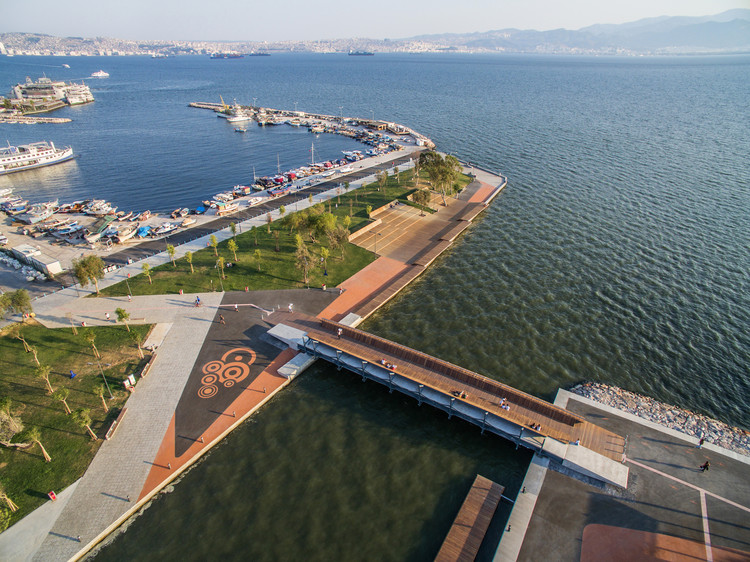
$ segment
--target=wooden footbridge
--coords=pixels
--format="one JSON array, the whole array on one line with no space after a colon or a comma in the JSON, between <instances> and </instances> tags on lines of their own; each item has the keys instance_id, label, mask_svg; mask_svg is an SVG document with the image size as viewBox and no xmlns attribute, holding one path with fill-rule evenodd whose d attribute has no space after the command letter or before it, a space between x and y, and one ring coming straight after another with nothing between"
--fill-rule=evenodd
<instances>
[{"instance_id":1,"label":"wooden footbridge","mask_svg":"<svg viewBox=\"0 0 750 562\"><path fill-rule=\"evenodd\" d=\"M455 415L480 426L483 432L487 430L513 440L516 444L541 451L545 438L550 437L562 445L577 445L620 463L624 457L625 439L590 422L578 415L490 378L410 348L337 322L296 313L277 311L266 319L277 327L270 331L273 336L286 329L300 350L318 358L323 358L342 368L353 371L366 379L376 380L388 387L413 396L421 403L426 402L447 412L450 417Z\"/></svg>"}]
</instances>

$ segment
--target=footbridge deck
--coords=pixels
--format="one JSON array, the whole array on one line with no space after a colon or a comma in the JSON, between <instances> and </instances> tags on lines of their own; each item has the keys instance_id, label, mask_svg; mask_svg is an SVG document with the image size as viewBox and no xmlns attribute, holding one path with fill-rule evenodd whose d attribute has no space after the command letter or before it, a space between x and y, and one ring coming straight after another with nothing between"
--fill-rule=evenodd
<instances>
[{"instance_id":1,"label":"footbridge deck","mask_svg":"<svg viewBox=\"0 0 750 562\"><path fill-rule=\"evenodd\" d=\"M449 416L456 415L494 432L506 436L527 447L541 450L547 436L564 446L575 444L618 462L623 459L626 439L591 423L578 415L514 388L461 367L391 341L336 322L295 313L278 311L268 317L270 324L281 324L299 332L298 347L309 354L327 359L337 365L356 372L364 378L370 378L414 396L421 402L425 401L448 412Z\"/></svg>"}]
</instances>

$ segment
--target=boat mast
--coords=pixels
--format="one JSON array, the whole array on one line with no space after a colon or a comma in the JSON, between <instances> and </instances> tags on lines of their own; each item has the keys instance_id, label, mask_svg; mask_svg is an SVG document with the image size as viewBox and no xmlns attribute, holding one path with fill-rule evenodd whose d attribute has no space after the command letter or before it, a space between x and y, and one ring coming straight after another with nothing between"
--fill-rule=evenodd
<instances>
[{"instance_id":1,"label":"boat mast","mask_svg":"<svg viewBox=\"0 0 750 562\"><path fill-rule=\"evenodd\" d=\"M314 165L314 143L311 143L311 165Z\"/></svg>"}]
</instances>

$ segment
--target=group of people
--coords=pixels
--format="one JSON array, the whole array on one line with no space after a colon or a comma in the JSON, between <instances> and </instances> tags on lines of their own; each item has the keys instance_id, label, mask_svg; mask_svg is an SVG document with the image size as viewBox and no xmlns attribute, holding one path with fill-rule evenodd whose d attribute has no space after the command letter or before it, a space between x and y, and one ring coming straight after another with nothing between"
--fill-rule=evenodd
<instances>
[{"instance_id":1,"label":"group of people","mask_svg":"<svg viewBox=\"0 0 750 562\"><path fill-rule=\"evenodd\" d=\"M531 429L535 430L536 431L540 431L541 429L541 425L539 424L530 424Z\"/></svg>"},{"instance_id":2,"label":"group of people","mask_svg":"<svg viewBox=\"0 0 750 562\"><path fill-rule=\"evenodd\" d=\"M394 371L396 370L396 365L388 362L384 359L381 359L380 361L381 365L382 365L388 369Z\"/></svg>"},{"instance_id":3,"label":"group of people","mask_svg":"<svg viewBox=\"0 0 750 562\"><path fill-rule=\"evenodd\" d=\"M452 390L451 393L454 396L459 398L464 399L468 398L468 394L464 391Z\"/></svg>"}]
</instances>

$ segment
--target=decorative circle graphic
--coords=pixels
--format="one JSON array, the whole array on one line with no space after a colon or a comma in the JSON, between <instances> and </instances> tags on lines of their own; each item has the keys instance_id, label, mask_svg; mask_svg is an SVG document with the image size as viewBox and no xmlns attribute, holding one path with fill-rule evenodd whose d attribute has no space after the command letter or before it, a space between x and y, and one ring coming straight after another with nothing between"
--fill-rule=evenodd
<instances>
[{"instance_id":1,"label":"decorative circle graphic","mask_svg":"<svg viewBox=\"0 0 750 562\"><path fill-rule=\"evenodd\" d=\"M224 354L220 360L211 361L205 364L202 369L204 375L201 380L202 387L197 391L199 398L211 398L217 394L219 385L223 385L226 388L230 388L247 377L250 373L250 366L256 361L256 353L252 350L248 348L235 348ZM231 358L232 362L227 362L227 358Z\"/></svg>"}]
</instances>

